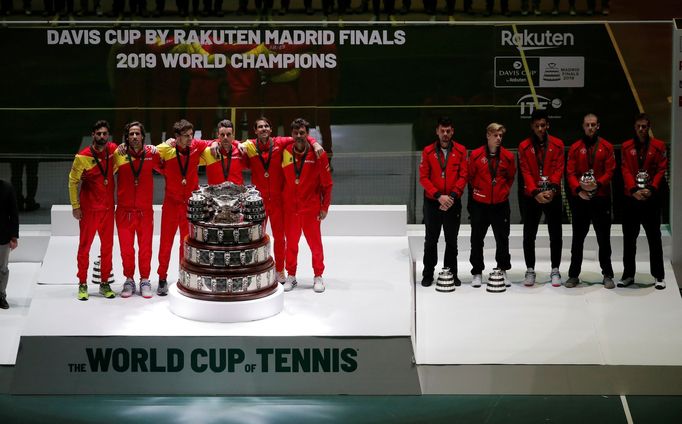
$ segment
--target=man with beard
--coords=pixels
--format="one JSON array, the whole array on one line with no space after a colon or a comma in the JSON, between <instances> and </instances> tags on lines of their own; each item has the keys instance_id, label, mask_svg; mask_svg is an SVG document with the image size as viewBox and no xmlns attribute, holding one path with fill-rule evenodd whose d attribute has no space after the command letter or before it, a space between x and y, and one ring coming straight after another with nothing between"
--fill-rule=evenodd
<instances>
[{"instance_id":1,"label":"man with beard","mask_svg":"<svg viewBox=\"0 0 682 424\"><path fill-rule=\"evenodd\" d=\"M636 115L634 125L635 135L632 139L625 141L622 146L622 168L625 196L625 208L626 212L623 216L622 228L623 232L623 256L624 270L621 279L618 283L618 287L626 287L635 283L634 279L636 267L635 259L637 238L640 231L640 225L644 227L649 247L650 272L655 279L655 288L660 290L666 288L660 227L661 221L661 197L660 192L661 186L664 182L668 162L665 145L662 141L649 136L650 118L644 113Z\"/></svg>"},{"instance_id":2,"label":"man with beard","mask_svg":"<svg viewBox=\"0 0 682 424\"><path fill-rule=\"evenodd\" d=\"M255 121L254 128L256 135L256 140L247 140L242 146L245 152L245 159L251 171L252 182L260 192L263 199L267 220L263 222L264 228L270 222L273 237L274 253L277 281L283 284L285 280L284 270L286 246L283 201L284 174L281 167L284 148L294 142L292 137L271 137L272 129L269 119L265 117L261 117ZM324 149L311 137L306 137L318 156Z\"/></svg>"},{"instance_id":3,"label":"man with beard","mask_svg":"<svg viewBox=\"0 0 682 424\"><path fill-rule=\"evenodd\" d=\"M531 117L531 136L520 143L518 148L519 166L523 181L523 194L520 203L523 213L523 241L524 257L527 268L524 280L524 286L532 286L536 283L535 261L535 241L542 214L544 213L549 231L550 243L551 270L550 277L552 286L557 287L561 286L561 276L559 270L561 260L562 240L562 212L561 181L564 170L564 143L560 139L548 134L549 124L547 113L543 110L535 110Z\"/></svg>"},{"instance_id":4,"label":"man with beard","mask_svg":"<svg viewBox=\"0 0 682 424\"><path fill-rule=\"evenodd\" d=\"M505 272L511 268L509 248L510 220L510 207L508 197L516 172L516 167L513 153L502 147L502 140L507 128L497 123L490 123L487 128L486 133L487 143L471 152L468 163L468 176L471 189L471 194L468 206L471 218L471 246L470 261L472 265L472 287L480 287L482 282L482 272L485 268L483 255L484 241L488 227L492 227L493 232L496 243L496 253L495 257L498 269L502 270L506 287L512 286Z\"/></svg>"},{"instance_id":5,"label":"man with beard","mask_svg":"<svg viewBox=\"0 0 682 424\"><path fill-rule=\"evenodd\" d=\"M454 130L452 121L447 117L442 117L438 119L435 133L438 139L435 143L427 145L422 152L421 162L419 167L420 183L424 189L424 204L423 208L425 229L425 235L422 278L421 285L427 287L434 282L434 269L437 263L437 246L441 230L443 228L446 246L444 260L444 266L450 269L454 276L456 287L461 284L457 274L457 256L458 252L457 239L460 226L461 210L462 206L461 199L467 180L467 155L466 148L453 139Z\"/></svg>"},{"instance_id":6,"label":"man with beard","mask_svg":"<svg viewBox=\"0 0 682 424\"><path fill-rule=\"evenodd\" d=\"M569 150L566 168L569 191L575 197L571 203L572 211L572 233L571 262L569 270L569 277L564 286L571 289L580 283L579 277L582 265L584 240L588 233L591 222L594 227L598 244L598 255L603 277L603 286L608 289L614 288L610 238L611 218L611 200L610 185L616 164L612 144L598 136L599 124L598 117L592 113L585 115L583 121L584 136L572 144Z\"/></svg>"},{"instance_id":7,"label":"man with beard","mask_svg":"<svg viewBox=\"0 0 682 424\"><path fill-rule=\"evenodd\" d=\"M108 283L112 267L112 258L114 215L113 155L117 146L109 141L110 127L108 121L100 120L94 124L92 132L92 144L76 154L69 176L69 192L73 217L79 221L80 235L77 258L78 269L77 276L79 282L78 299L85 301L89 299L87 280L90 248L95 236L95 232L99 234L101 249L100 269L101 279L99 292L106 298L114 298L115 294Z\"/></svg>"},{"instance_id":8,"label":"man with beard","mask_svg":"<svg viewBox=\"0 0 682 424\"><path fill-rule=\"evenodd\" d=\"M322 276L324 269L324 256L321 235L321 221L326 218L331 200L332 180L326 153L322 152L319 159L308 143L308 134L310 125L306 120L299 118L292 122L291 127L294 144L285 148L281 164L285 180L284 191L285 220L286 232L286 267L288 275L284 285L284 291L291 291L297 284L296 278L298 247L301 233L303 233L310 248L312 256L312 265L314 273L313 288L314 292L321 293L326 289Z\"/></svg>"},{"instance_id":9,"label":"man with beard","mask_svg":"<svg viewBox=\"0 0 682 424\"><path fill-rule=\"evenodd\" d=\"M151 284L149 280L151 265L153 230L153 169L160 170L160 158L154 147L145 145L145 132L144 125L136 120L127 124L124 129L126 137L123 152L119 148L114 155L114 170L117 174L117 198L116 221L123 267L123 273L126 278L120 295L126 299L136 293L136 284L134 280L135 268L135 249L134 242L137 235L138 247L138 262L140 278L139 292L142 297L152 298Z\"/></svg>"}]
</instances>

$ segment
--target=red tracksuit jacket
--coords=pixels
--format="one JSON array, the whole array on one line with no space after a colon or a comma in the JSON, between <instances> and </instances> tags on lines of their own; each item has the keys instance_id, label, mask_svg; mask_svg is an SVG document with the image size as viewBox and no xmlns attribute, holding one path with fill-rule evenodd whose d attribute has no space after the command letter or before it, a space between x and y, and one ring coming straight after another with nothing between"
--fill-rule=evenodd
<instances>
[{"instance_id":1,"label":"red tracksuit jacket","mask_svg":"<svg viewBox=\"0 0 682 424\"><path fill-rule=\"evenodd\" d=\"M524 195L531 197L536 196L540 191L537 184L540 179L540 165L544 157L543 171L543 175L547 177L556 190L560 191L562 178L564 171L564 142L558 138L548 135L543 149L537 149L533 142L533 137L528 138L521 142L518 149L519 163L520 171L522 175L524 187Z\"/></svg>"},{"instance_id":2,"label":"red tracksuit jacket","mask_svg":"<svg viewBox=\"0 0 682 424\"><path fill-rule=\"evenodd\" d=\"M132 165L128 158L128 153L121 154L117 151L114 155L114 171L117 172L117 204L119 208L142 210L152 209L153 201L153 169L159 171L161 164L161 160L159 154L151 154L150 151L151 146L144 146L145 152L144 163L140 169L140 164L141 154L136 155L131 152L130 156L132 160ZM137 171L139 168L138 183L137 187L135 184L135 177L131 166Z\"/></svg>"},{"instance_id":3,"label":"red tracksuit jacket","mask_svg":"<svg viewBox=\"0 0 682 424\"><path fill-rule=\"evenodd\" d=\"M616 165L612 144L600 137L598 139L599 145L595 157L593 165L594 174L598 185L597 196L610 196L610 184ZM589 160L593 152L594 146L587 148L583 140L579 139L572 144L569 150L566 168L568 182L571 194L577 195L581 189L580 186L580 179L584 173L590 169L589 164Z\"/></svg>"},{"instance_id":4,"label":"red tracksuit jacket","mask_svg":"<svg viewBox=\"0 0 682 424\"><path fill-rule=\"evenodd\" d=\"M650 177L648 188L653 191L657 191L665 177L668 161L666 147L663 141L654 138L650 138L646 156L643 163L643 169L646 170ZM625 194L630 196L639 189L636 185L636 176L639 171L639 156L634 139L631 139L624 142L621 149L622 161L621 169L623 176Z\"/></svg>"},{"instance_id":5,"label":"red tracksuit jacket","mask_svg":"<svg viewBox=\"0 0 682 424\"><path fill-rule=\"evenodd\" d=\"M487 151L487 145L484 145L471 152L468 163L468 178L473 190L472 193L472 199L480 203L489 204L496 204L504 202L508 200L510 189L513 183L516 172L516 167L514 155L508 150L501 146L497 155L493 159L488 158ZM497 167L494 185L489 165L491 159L493 167Z\"/></svg>"},{"instance_id":6,"label":"red tracksuit jacket","mask_svg":"<svg viewBox=\"0 0 682 424\"><path fill-rule=\"evenodd\" d=\"M211 141L198 140L194 139L188 147L188 151L179 155L184 168L187 158L187 154L189 154L189 162L185 176L186 184L182 184L183 177L180 168L177 157L177 151L176 147L172 147L164 142L157 146L158 153L164 162L165 190L164 202L168 199L183 203L190 197L192 192L198 188L198 167L202 153L210 146Z\"/></svg>"},{"instance_id":7,"label":"red tracksuit jacket","mask_svg":"<svg viewBox=\"0 0 682 424\"><path fill-rule=\"evenodd\" d=\"M237 147L238 143L234 140L229 155L223 147L220 148L220 157L216 158L212 155L210 149L206 149L202 155L201 162L206 165L206 172L209 185L214 185L229 181L239 185L243 185L243 177L242 172L245 166L241 153ZM224 176L227 172L227 178ZM219 140L214 140L218 142Z\"/></svg>"},{"instance_id":8,"label":"red tracksuit jacket","mask_svg":"<svg viewBox=\"0 0 682 424\"><path fill-rule=\"evenodd\" d=\"M108 184L103 184L105 177L96 162L90 146L83 149L75 157L69 176L69 193L73 209L82 208L87 211L95 211L113 209L114 201L115 183L113 179L114 162L113 155L117 148L116 144L108 142L102 152L95 152L101 166L105 171ZM78 191L78 183L81 182L80 193Z\"/></svg>"},{"instance_id":9,"label":"red tracksuit jacket","mask_svg":"<svg viewBox=\"0 0 682 424\"><path fill-rule=\"evenodd\" d=\"M445 161L438 141L425 147L423 151L419 169L420 179L420 183L424 189L426 197L433 200L437 200L439 196L445 194L457 199L461 198L467 182L468 169L467 165L466 148L462 145L453 140L451 144L450 152L444 173L441 167L441 162Z\"/></svg>"}]
</instances>

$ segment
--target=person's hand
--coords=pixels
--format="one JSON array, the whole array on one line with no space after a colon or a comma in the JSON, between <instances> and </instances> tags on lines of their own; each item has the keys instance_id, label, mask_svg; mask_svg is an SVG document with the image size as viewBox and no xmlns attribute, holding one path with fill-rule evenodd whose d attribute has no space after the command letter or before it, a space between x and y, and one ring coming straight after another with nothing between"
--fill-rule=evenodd
<instances>
[{"instance_id":1,"label":"person's hand","mask_svg":"<svg viewBox=\"0 0 682 424\"><path fill-rule=\"evenodd\" d=\"M584 191L580 191L578 196L584 200L591 200L591 198L588 192Z\"/></svg>"},{"instance_id":2,"label":"person's hand","mask_svg":"<svg viewBox=\"0 0 682 424\"><path fill-rule=\"evenodd\" d=\"M146 145L147 152L153 155L157 154L158 153L158 149L153 145Z\"/></svg>"},{"instance_id":3,"label":"person's hand","mask_svg":"<svg viewBox=\"0 0 682 424\"><path fill-rule=\"evenodd\" d=\"M117 146L117 152L121 155L125 154L126 152L127 145L124 143L122 143Z\"/></svg>"},{"instance_id":4,"label":"person's hand","mask_svg":"<svg viewBox=\"0 0 682 424\"><path fill-rule=\"evenodd\" d=\"M321 221L325 219L328 214L328 211L321 210L319 213L318 218L319 221Z\"/></svg>"},{"instance_id":5,"label":"person's hand","mask_svg":"<svg viewBox=\"0 0 682 424\"><path fill-rule=\"evenodd\" d=\"M581 186L582 190L590 192L596 190L597 188L597 183L593 181L588 183L585 183L581 181L580 184L580 188Z\"/></svg>"},{"instance_id":6,"label":"person's hand","mask_svg":"<svg viewBox=\"0 0 682 424\"><path fill-rule=\"evenodd\" d=\"M314 151L317 158L320 158L323 152L324 152L324 149L316 140L312 145Z\"/></svg>"},{"instance_id":7,"label":"person's hand","mask_svg":"<svg viewBox=\"0 0 682 424\"><path fill-rule=\"evenodd\" d=\"M548 203L547 197L545 195L546 192L543 191L534 196L535 200L539 203L541 204L545 204Z\"/></svg>"},{"instance_id":8,"label":"person's hand","mask_svg":"<svg viewBox=\"0 0 682 424\"><path fill-rule=\"evenodd\" d=\"M176 142L175 138L170 138L166 140L165 143L171 147L174 148L176 147Z\"/></svg>"},{"instance_id":9,"label":"person's hand","mask_svg":"<svg viewBox=\"0 0 682 424\"><path fill-rule=\"evenodd\" d=\"M454 200L448 195L440 195L438 199L439 202L441 207L441 210L447 210L449 208L454 204ZM442 209L442 207L445 207L445 209Z\"/></svg>"},{"instance_id":10,"label":"person's hand","mask_svg":"<svg viewBox=\"0 0 682 424\"><path fill-rule=\"evenodd\" d=\"M80 221L82 218L82 210L79 208L77 208L72 210L72 214L75 219Z\"/></svg>"},{"instance_id":11,"label":"person's hand","mask_svg":"<svg viewBox=\"0 0 682 424\"><path fill-rule=\"evenodd\" d=\"M210 152L213 157L217 159L218 158L219 158L220 143L219 143L215 141L211 143L210 148Z\"/></svg>"},{"instance_id":12,"label":"person's hand","mask_svg":"<svg viewBox=\"0 0 682 424\"><path fill-rule=\"evenodd\" d=\"M641 201L646 201L651 195L651 194L650 190L646 189L641 189L633 193L633 196L636 200Z\"/></svg>"},{"instance_id":13,"label":"person's hand","mask_svg":"<svg viewBox=\"0 0 682 424\"><path fill-rule=\"evenodd\" d=\"M18 246L18 239L14 237L12 239L11 237L9 244L10 250L13 250L17 248Z\"/></svg>"},{"instance_id":14,"label":"person's hand","mask_svg":"<svg viewBox=\"0 0 682 424\"><path fill-rule=\"evenodd\" d=\"M237 144L237 147L242 155L246 154L246 142L242 142Z\"/></svg>"}]
</instances>

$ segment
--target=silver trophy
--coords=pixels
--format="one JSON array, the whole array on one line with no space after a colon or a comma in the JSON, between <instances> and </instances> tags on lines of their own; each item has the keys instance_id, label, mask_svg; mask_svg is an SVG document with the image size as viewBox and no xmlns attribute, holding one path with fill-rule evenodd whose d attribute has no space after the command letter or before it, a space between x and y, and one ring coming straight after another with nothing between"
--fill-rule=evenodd
<instances>
[{"instance_id":1,"label":"silver trophy","mask_svg":"<svg viewBox=\"0 0 682 424\"><path fill-rule=\"evenodd\" d=\"M486 287L486 291L493 293L501 293L506 291L505 280L505 276L503 271L498 268L494 268L492 272L489 274L489 278Z\"/></svg>"},{"instance_id":2,"label":"silver trophy","mask_svg":"<svg viewBox=\"0 0 682 424\"><path fill-rule=\"evenodd\" d=\"M636 186L640 189L645 189L649 182L650 177L646 170L640 170L637 174L635 179L636 181Z\"/></svg>"},{"instance_id":3,"label":"silver trophy","mask_svg":"<svg viewBox=\"0 0 682 424\"><path fill-rule=\"evenodd\" d=\"M455 279L453 273L446 267L439 273L436 285L436 291L441 292L455 292Z\"/></svg>"},{"instance_id":4,"label":"silver trophy","mask_svg":"<svg viewBox=\"0 0 682 424\"><path fill-rule=\"evenodd\" d=\"M542 191L549 191L553 190L553 186L551 184L548 177L541 174L540 179L537 183L538 188Z\"/></svg>"},{"instance_id":5,"label":"silver trophy","mask_svg":"<svg viewBox=\"0 0 682 424\"><path fill-rule=\"evenodd\" d=\"M584 184L596 184L596 180L593 169L589 169L587 172L583 173L583 174L580 179L580 182ZM591 191L587 191L588 194L591 199L596 193L597 191L596 189Z\"/></svg>"}]
</instances>

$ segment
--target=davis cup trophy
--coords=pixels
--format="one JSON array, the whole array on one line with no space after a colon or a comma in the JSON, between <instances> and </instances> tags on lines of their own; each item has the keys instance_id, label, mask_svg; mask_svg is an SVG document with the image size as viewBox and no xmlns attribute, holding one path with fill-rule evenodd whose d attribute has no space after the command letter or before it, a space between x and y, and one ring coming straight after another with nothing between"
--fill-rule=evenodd
<instances>
[{"instance_id":1,"label":"davis cup trophy","mask_svg":"<svg viewBox=\"0 0 682 424\"><path fill-rule=\"evenodd\" d=\"M176 300L171 299L171 310L178 315L192 319L223 322L244 321L263 318L279 313L283 305L280 295L273 305L273 299L253 302L271 297L282 291L276 280L273 259L270 254L270 238L265 232L263 224L265 213L262 199L259 192L252 186L245 187L226 182L215 186L202 186L194 192L188 201L187 214L189 222L189 236L183 241L184 257L180 263ZM194 305L182 298L188 298L202 302ZM257 311L266 305L262 314ZM214 310L216 315L210 315L209 310Z\"/></svg>"},{"instance_id":2,"label":"davis cup trophy","mask_svg":"<svg viewBox=\"0 0 682 424\"><path fill-rule=\"evenodd\" d=\"M446 293L455 291L455 282L453 274L448 267L444 267L440 273L439 273L436 285L436 291L441 292L446 292Z\"/></svg>"},{"instance_id":3,"label":"davis cup trophy","mask_svg":"<svg viewBox=\"0 0 682 424\"><path fill-rule=\"evenodd\" d=\"M591 169L581 175L580 181L581 183L588 184L596 184L596 179L594 175L594 171L595 170ZM591 198L596 194L597 190L595 189L596 190L589 191L587 192L590 198Z\"/></svg>"}]
</instances>

